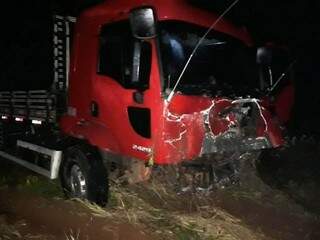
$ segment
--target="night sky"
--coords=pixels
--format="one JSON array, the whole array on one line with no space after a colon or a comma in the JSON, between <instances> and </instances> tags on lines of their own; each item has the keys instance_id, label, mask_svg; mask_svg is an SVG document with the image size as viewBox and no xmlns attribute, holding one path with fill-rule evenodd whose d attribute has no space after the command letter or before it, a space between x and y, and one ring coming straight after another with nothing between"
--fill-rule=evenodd
<instances>
[{"instance_id":1,"label":"night sky","mask_svg":"<svg viewBox=\"0 0 320 240\"><path fill-rule=\"evenodd\" d=\"M316 127L320 119L320 108L316 106L320 103L319 85L320 73L319 48L320 32L319 22L320 14L320 1L312 0L290 0L240 0L234 8L228 13L227 17L236 24L246 26L254 37L255 42L259 45L270 41L289 48L292 60L297 60L295 67L296 74L295 83L297 90L297 98L292 129L320 133L320 127ZM0 59L1 79L10 77L14 83L14 78L18 79L22 77L45 79L51 72L49 68L52 64L50 56L51 48L46 48L45 43L50 41L51 35L46 25L50 22L51 11L60 12L58 13L76 15L84 9L102 1L100 0L39 0L29 1L13 0L3 4L0 25L2 31L0 43L0 50L3 55ZM219 13L223 12L234 0L189 0L199 7L203 7L212 11ZM16 75L17 69L22 69L29 74L29 77ZM27 61L19 56L27 56Z\"/></svg>"},{"instance_id":2,"label":"night sky","mask_svg":"<svg viewBox=\"0 0 320 240\"><path fill-rule=\"evenodd\" d=\"M309 40L315 37L315 35L319 35L319 30L317 26L319 17L318 16L318 12L320 5L319 1L307 1L300 0L292 1L284 0L280 1L272 0L240 0L238 3L229 15L234 22L247 26L249 30L253 33L257 40L270 40L282 42L292 45L298 45L306 40ZM233 1L229 0L225 1L221 0L214 1L206 0L197 0L198 3L210 6L210 9L221 11Z\"/></svg>"},{"instance_id":3,"label":"night sky","mask_svg":"<svg viewBox=\"0 0 320 240\"><path fill-rule=\"evenodd\" d=\"M319 37L319 31L318 23L320 19L319 14L320 6L320 2L316 0L281 0L240 0L234 8L228 13L227 17L237 24L246 26L254 36L256 40L262 42L268 40L276 41L298 47L306 42ZM55 5L60 7L59 8L76 15L82 10L103 1L101 0L72 0L68 1L64 0L55 0ZM222 12L235 0L187 0L200 7L214 11L218 13Z\"/></svg>"}]
</instances>

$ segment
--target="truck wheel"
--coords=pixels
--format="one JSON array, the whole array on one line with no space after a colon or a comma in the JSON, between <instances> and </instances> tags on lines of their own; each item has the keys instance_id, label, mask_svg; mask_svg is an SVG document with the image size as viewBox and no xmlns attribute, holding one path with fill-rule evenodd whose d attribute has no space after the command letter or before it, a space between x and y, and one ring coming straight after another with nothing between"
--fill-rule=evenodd
<instances>
[{"instance_id":1,"label":"truck wheel","mask_svg":"<svg viewBox=\"0 0 320 240\"><path fill-rule=\"evenodd\" d=\"M99 155L92 150L87 147L76 146L67 149L64 154L63 162L60 171L60 176L61 184L63 188L65 195L70 198L76 198L85 199L89 201L103 206L107 203L108 195L108 180L107 171Z\"/></svg>"}]
</instances>

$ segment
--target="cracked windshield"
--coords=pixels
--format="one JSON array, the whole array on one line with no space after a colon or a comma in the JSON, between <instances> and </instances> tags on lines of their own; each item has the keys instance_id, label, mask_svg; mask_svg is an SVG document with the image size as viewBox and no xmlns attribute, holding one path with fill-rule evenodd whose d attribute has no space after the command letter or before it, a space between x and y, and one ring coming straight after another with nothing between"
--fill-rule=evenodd
<instances>
[{"instance_id":1,"label":"cracked windshield","mask_svg":"<svg viewBox=\"0 0 320 240\"><path fill-rule=\"evenodd\" d=\"M240 95L244 92L248 93L248 91L253 92L257 89L258 85L257 67L255 61L255 53L238 40L232 38L221 33L211 31L206 37L196 52L191 61L178 86L177 90L185 94L200 95L198 94L217 95ZM165 82L164 86L168 90L173 88L189 57L196 45L207 30L208 29L188 23L173 21L160 22L160 42L162 65Z\"/></svg>"}]
</instances>

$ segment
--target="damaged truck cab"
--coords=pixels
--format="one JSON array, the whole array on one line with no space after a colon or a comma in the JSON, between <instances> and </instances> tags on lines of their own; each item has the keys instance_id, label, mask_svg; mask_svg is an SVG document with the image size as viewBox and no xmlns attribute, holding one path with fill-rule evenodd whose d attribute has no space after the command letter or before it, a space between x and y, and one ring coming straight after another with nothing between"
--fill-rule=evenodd
<instances>
[{"instance_id":1,"label":"damaged truck cab","mask_svg":"<svg viewBox=\"0 0 320 240\"><path fill-rule=\"evenodd\" d=\"M19 88L0 93L1 132L2 139L0 155L52 179L60 177L63 188L68 196L85 198L98 203L106 203L108 191L107 172L111 173L117 165L132 167L130 171L140 180L147 176L151 165L198 164L213 167L229 163L246 152L279 147L284 144L279 121L275 113L281 112L281 108L270 112L271 100L260 88L258 68L251 38L244 28L237 27L214 13L198 8L183 0L166 1L156 0L110 0L84 11L75 23L69 66L69 28L66 34L66 47L57 47L54 67L65 66L64 70L56 70L57 80L50 89L29 90L21 92ZM59 18L54 30L59 34L54 39L57 44L61 43L59 31L71 21L65 18ZM276 106L284 106L287 97L277 98ZM64 59L59 55L61 49L65 49L66 64L59 64ZM66 71L65 82L59 80L62 71ZM214 157L218 154L228 156L228 160ZM26 155L26 150L34 153ZM37 155L36 159L29 157Z\"/></svg>"},{"instance_id":2,"label":"damaged truck cab","mask_svg":"<svg viewBox=\"0 0 320 240\"><path fill-rule=\"evenodd\" d=\"M78 19L71 63L68 114L62 118L62 129L66 134L79 138L83 138L103 150L136 158L147 162L151 159L157 164L171 164L200 157L205 154L236 150L245 151L281 146L283 142L279 126L273 121L273 117L258 98L248 97L254 88L258 80L253 77L254 61L250 57L249 48L252 40L243 28L237 28L225 20L219 21L214 30L207 35L192 59L171 101L168 101L168 97L191 53L201 38L218 16L193 7L184 1L171 1L164 4L159 1L109 1L86 12Z\"/></svg>"}]
</instances>

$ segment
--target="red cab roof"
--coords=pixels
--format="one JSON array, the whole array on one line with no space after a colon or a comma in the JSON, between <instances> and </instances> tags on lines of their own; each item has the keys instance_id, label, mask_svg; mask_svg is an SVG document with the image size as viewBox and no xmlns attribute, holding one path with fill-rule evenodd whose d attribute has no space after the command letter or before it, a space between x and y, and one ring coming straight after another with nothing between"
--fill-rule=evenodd
<instances>
[{"instance_id":1,"label":"red cab roof","mask_svg":"<svg viewBox=\"0 0 320 240\"><path fill-rule=\"evenodd\" d=\"M216 21L219 16L216 14L194 6L185 0L107 0L105 2L87 10L81 15L80 19L89 19L99 24L103 24L120 20L126 18L131 9L147 6L151 7L155 10L158 20L178 20L200 25L208 28ZM241 27L237 27L225 19L221 19L214 29L217 31L225 33L241 40L248 45L252 44L251 38L245 28Z\"/></svg>"}]
</instances>

